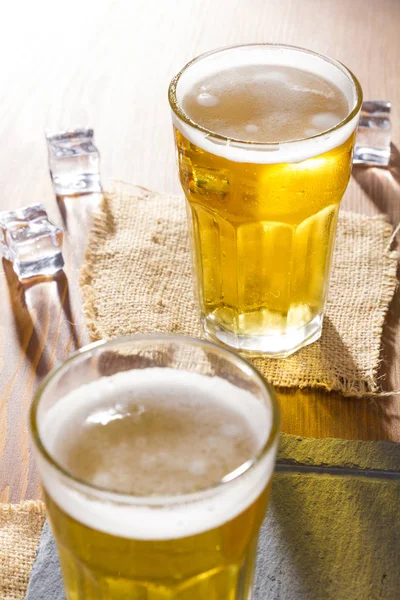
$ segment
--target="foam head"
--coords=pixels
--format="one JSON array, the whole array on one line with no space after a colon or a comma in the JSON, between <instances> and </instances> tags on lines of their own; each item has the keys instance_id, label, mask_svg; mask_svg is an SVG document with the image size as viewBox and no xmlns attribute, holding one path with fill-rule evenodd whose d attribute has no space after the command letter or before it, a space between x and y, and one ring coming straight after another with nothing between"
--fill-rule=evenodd
<instances>
[{"instance_id":1,"label":"foam head","mask_svg":"<svg viewBox=\"0 0 400 600\"><path fill-rule=\"evenodd\" d=\"M312 52L296 48L276 45L256 45L231 47L203 55L188 64L172 81L169 94L174 124L189 141L209 152L236 162L270 163L299 162L326 152L338 146L348 139L356 128L362 99L360 86L352 74L340 63Z\"/></svg>"},{"instance_id":2,"label":"foam head","mask_svg":"<svg viewBox=\"0 0 400 600\"><path fill-rule=\"evenodd\" d=\"M259 459L248 471L226 483L217 485L236 471L242 469L260 453L271 433L272 421L271 409L252 394L221 378L167 368L150 368L117 373L78 387L52 406L41 423L39 432L45 448L61 467L73 476L69 479L40 457L43 483L50 496L69 515L88 526L111 534L137 539L168 539L196 534L218 526L238 515L254 501L266 486L273 470L274 450Z\"/></svg>"},{"instance_id":3,"label":"foam head","mask_svg":"<svg viewBox=\"0 0 400 600\"><path fill-rule=\"evenodd\" d=\"M348 114L348 104L345 96L333 83L309 72L291 67L260 64L228 69L208 76L197 83L182 99L182 108L191 120L215 133L229 138L261 143L277 143L303 139L326 131L340 123Z\"/></svg>"}]
</instances>

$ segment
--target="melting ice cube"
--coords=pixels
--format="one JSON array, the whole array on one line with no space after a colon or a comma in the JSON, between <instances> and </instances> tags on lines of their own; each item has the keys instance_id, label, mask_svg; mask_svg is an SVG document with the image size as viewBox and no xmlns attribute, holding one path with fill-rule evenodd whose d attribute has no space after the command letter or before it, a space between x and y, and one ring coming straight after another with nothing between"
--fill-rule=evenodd
<instances>
[{"instance_id":1,"label":"melting ice cube","mask_svg":"<svg viewBox=\"0 0 400 600\"><path fill-rule=\"evenodd\" d=\"M36 204L13 211L6 211L0 212L0 253L3 257L12 262L14 270L19 278L23 279L38 275L51 275L63 268L64 262L61 250L63 237L63 232L53 223L49 219L44 205Z\"/></svg>"},{"instance_id":2,"label":"melting ice cube","mask_svg":"<svg viewBox=\"0 0 400 600\"><path fill-rule=\"evenodd\" d=\"M100 173L100 154L93 141L94 129L82 127L58 132L46 132L50 171L56 195L73 195L88 192L101 192Z\"/></svg>"}]
</instances>

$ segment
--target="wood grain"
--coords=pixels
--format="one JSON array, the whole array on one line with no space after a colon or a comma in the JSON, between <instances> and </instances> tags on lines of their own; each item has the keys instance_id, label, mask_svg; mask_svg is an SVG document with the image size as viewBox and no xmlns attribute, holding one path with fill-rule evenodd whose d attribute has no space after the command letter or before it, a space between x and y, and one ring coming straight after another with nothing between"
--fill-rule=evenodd
<instances>
[{"instance_id":1,"label":"wood grain","mask_svg":"<svg viewBox=\"0 0 400 600\"><path fill-rule=\"evenodd\" d=\"M77 114L87 114L101 152L103 182L110 177L121 178L156 190L179 193L166 91L170 78L192 57L213 47L244 42L282 42L307 47L336 57L350 67L360 79L366 98L390 99L393 103L393 162L390 170L356 168L342 206L370 214L387 213L395 225L400 219L400 158L396 146L400 147L400 81L396 60L400 55L400 10L398 0L168 0L71 0L61 3L45 0L9 2L0 22L0 178L1 184L0 209L9 209L35 202L44 202L53 218L65 228L66 273L55 278L21 284L5 261L0 269L0 500L8 501L39 497L39 486L27 425L27 414L36 387L48 370L87 340L82 317L78 279L91 212L99 197L55 199L48 175L44 128L61 122L73 124ZM298 435L400 440L400 402L399 398L354 400L314 392L280 391L283 430ZM399 299L395 297L386 326L382 370L386 389L400 389L400 355Z\"/></svg>"}]
</instances>

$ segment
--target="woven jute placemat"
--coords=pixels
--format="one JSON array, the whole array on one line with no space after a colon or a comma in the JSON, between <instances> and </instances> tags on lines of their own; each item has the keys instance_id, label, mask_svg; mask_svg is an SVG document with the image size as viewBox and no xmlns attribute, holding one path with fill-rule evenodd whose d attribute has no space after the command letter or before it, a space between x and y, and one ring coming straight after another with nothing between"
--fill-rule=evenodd
<instances>
[{"instance_id":1,"label":"woven jute placemat","mask_svg":"<svg viewBox=\"0 0 400 600\"><path fill-rule=\"evenodd\" d=\"M0 600L20 600L24 598L29 579L30 573L36 554L41 532L45 519L45 508L43 503L39 501L28 501L18 504L0 504Z\"/></svg>"},{"instance_id":2,"label":"woven jute placemat","mask_svg":"<svg viewBox=\"0 0 400 600\"><path fill-rule=\"evenodd\" d=\"M81 279L87 324L94 339L104 339L137 332L173 332L201 336L198 310L194 297L185 203L183 198L154 192L123 183L116 183L113 190L105 196L101 212L95 217ZM372 217L343 212L339 217L337 237L327 306L322 336L320 340L285 360L259 358L253 362L274 386L312 387L338 391L347 397L379 393L378 374L383 322L396 287L397 252L390 250L392 228L384 216Z\"/></svg>"}]
</instances>

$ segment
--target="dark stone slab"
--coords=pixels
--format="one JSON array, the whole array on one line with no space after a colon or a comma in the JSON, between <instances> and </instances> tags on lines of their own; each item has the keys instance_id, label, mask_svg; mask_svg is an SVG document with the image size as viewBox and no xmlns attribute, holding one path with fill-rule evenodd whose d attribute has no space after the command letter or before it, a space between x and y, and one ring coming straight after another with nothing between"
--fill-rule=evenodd
<instances>
[{"instance_id":1,"label":"dark stone slab","mask_svg":"<svg viewBox=\"0 0 400 600\"><path fill-rule=\"evenodd\" d=\"M342 469L342 473L334 475L323 470L318 473L297 472L280 472L275 475L269 509L260 534L254 600L394 600L400 597L400 479L386 479L383 472L394 473L400 467L400 445L389 442L363 442L325 439L321 440L306 439L282 435L278 464L335 469ZM65 600L56 548L47 523L43 530L37 556L25 600ZM365 476L353 476L346 469L365 471ZM379 472L383 477L370 477Z\"/></svg>"}]
</instances>

